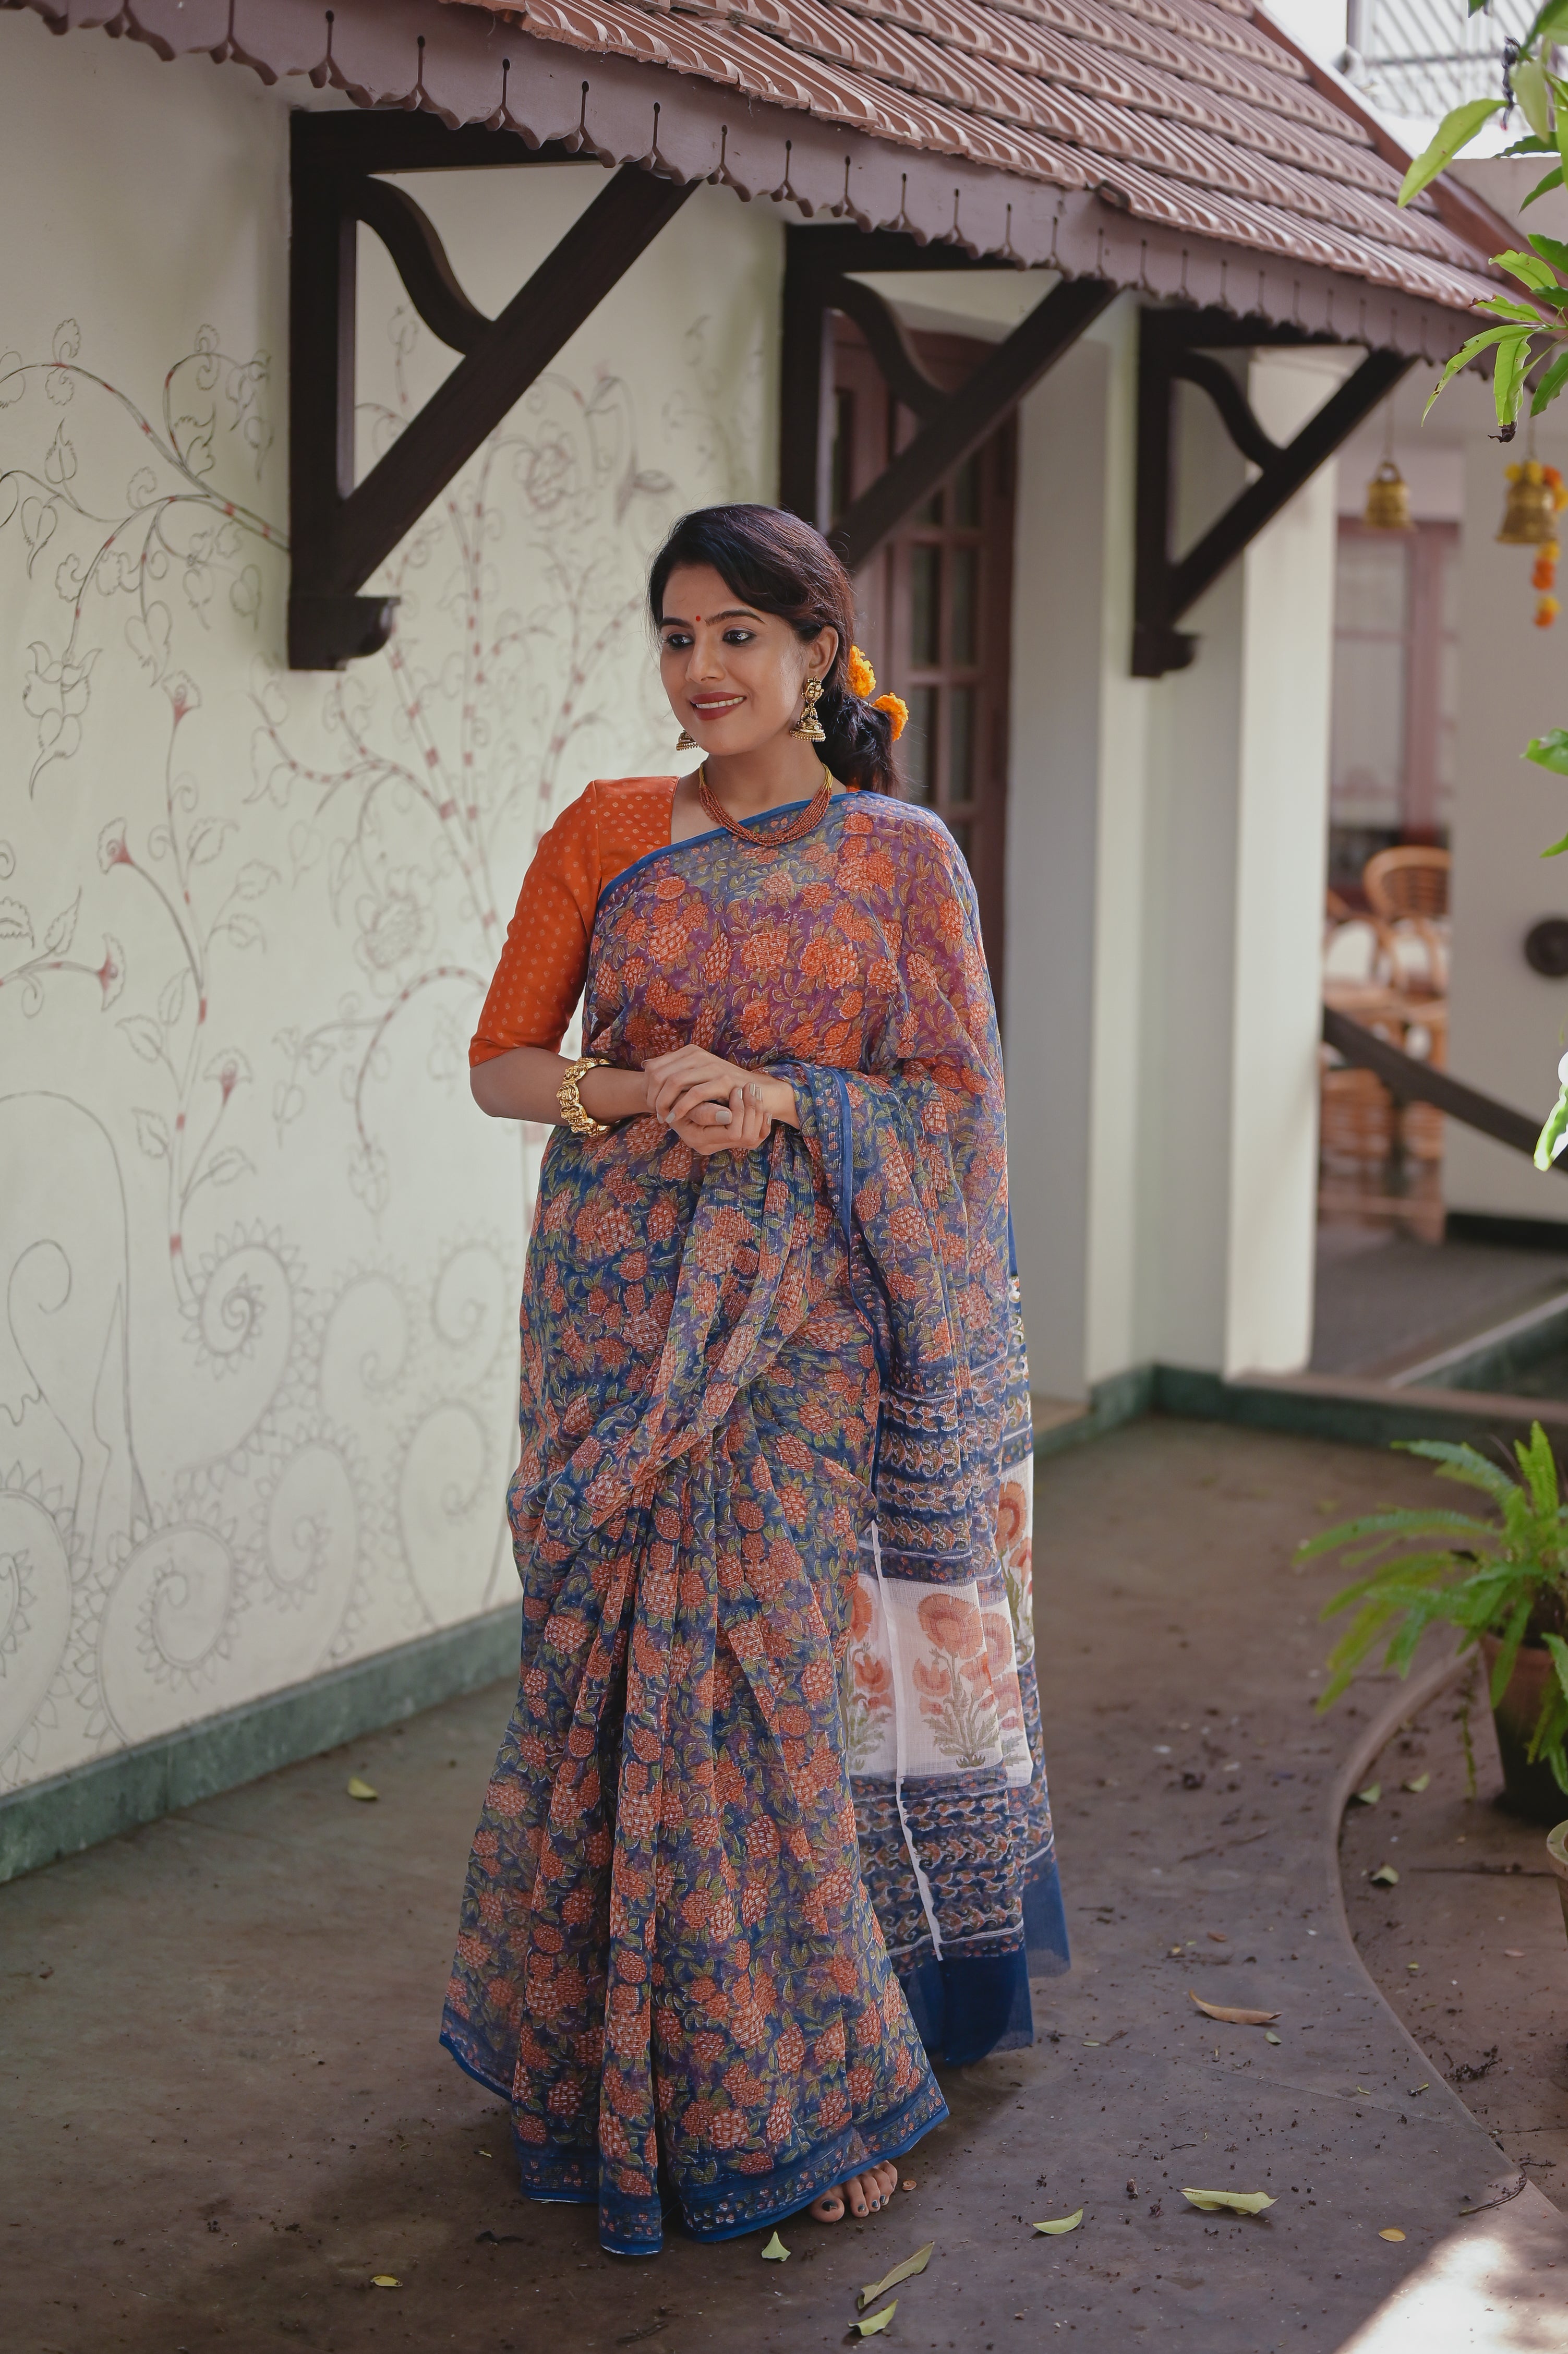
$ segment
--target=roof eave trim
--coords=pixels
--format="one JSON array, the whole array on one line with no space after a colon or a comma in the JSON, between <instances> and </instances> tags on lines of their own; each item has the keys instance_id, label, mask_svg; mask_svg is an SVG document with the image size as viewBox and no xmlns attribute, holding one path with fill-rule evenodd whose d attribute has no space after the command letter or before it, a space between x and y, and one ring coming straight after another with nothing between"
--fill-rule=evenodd
<instances>
[{"instance_id":1,"label":"roof eave trim","mask_svg":"<svg viewBox=\"0 0 1568 2354\"><path fill-rule=\"evenodd\" d=\"M297 78L340 90L356 105L429 111L450 124L514 129L529 143L590 152L608 166L631 163L683 184L700 178L730 187L743 201L765 198L800 213L908 235L918 244L948 244L998 264L1102 278L1150 300L1176 300L1260 318L1320 339L1393 348L1439 362L1456 349L1472 323L1467 307L1481 289L1438 263L1423 264L1449 299L1225 239L1169 217L1202 192L1153 186L1142 174L1063 186L858 133L809 112L764 104L734 89L648 63L550 45L481 10L420 0L0 0L0 8L29 8L58 33L96 28L145 43L165 60L193 53L247 66L268 84ZM1063 175L1078 168L1076 151L1062 148Z\"/></svg>"}]
</instances>

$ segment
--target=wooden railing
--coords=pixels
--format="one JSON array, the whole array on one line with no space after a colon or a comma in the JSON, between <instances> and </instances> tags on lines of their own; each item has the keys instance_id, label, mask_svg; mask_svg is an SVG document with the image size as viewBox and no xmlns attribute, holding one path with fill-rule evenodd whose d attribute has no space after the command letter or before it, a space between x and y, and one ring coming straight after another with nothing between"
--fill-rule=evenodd
<instances>
[{"instance_id":1,"label":"wooden railing","mask_svg":"<svg viewBox=\"0 0 1568 2354\"><path fill-rule=\"evenodd\" d=\"M1453 1078L1447 1072L1410 1055L1342 1013L1325 1006L1322 1020L1322 1041L1349 1063L1373 1072L1400 1101L1423 1101L1499 1143L1532 1156L1542 1123ZM1552 1165L1561 1173L1568 1175L1568 1154Z\"/></svg>"}]
</instances>

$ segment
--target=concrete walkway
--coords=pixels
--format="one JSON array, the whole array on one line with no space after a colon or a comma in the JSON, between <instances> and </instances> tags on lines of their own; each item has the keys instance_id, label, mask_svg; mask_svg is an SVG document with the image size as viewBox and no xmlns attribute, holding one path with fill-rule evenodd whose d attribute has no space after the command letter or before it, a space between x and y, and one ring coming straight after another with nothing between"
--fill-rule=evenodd
<instances>
[{"instance_id":1,"label":"concrete walkway","mask_svg":"<svg viewBox=\"0 0 1568 2354\"><path fill-rule=\"evenodd\" d=\"M929 2271L903 2286L885 2344L956 2354L1188 2347L1196 2354L1559 2352L1568 2342L1568 2223L1532 2189L1493 2208L1518 2175L1409 2040L1362 1970L1341 1925L1327 1822L1336 1775L1360 1769L1390 1691L1379 1685L1325 1720L1310 1712L1324 1639L1314 1616L1336 1573L1291 1571L1293 1540L1333 1513L1421 1493L1426 1475L1394 1457L1155 1419L1042 1467L1038 1546L1042 1676L1075 1970L1040 1988L1037 2046L949 2076L952 2122L906 2161L916 2188L867 2226L788 2225L789 2264L761 2264L757 2236L710 2249L675 2239L652 2264L601 2256L588 2211L527 2206L513 2187L503 2113L439 2052L434 2038L467 1840L510 1695L499 1688L190 1811L0 1892L5 2164L0 2337L16 2354L203 2354L223 2348L593 2349L638 2345L788 2353L844 2343L857 2287L933 2239ZM1266 2190L1277 2203L1257 2220L1201 2214L1180 2197L1181 2186ZM1202 2018L1188 1996L1277 2010L1278 2041ZM1033 2237L1029 2221L1085 2209L1066 2238ZM378 1788L375 1806L344 1796L350 1771Z\"/></svg>"}]
</instances>

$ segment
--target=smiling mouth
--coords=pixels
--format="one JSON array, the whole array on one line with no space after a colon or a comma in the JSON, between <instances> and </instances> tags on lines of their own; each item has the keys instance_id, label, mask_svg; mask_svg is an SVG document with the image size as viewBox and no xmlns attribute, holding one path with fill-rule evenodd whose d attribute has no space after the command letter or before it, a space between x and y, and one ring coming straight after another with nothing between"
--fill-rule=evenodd
<instances>
[{"instance_id":1,"label":"smiling mouth","mask_svg":"<svg viewBox=\"0 0 1568 2354\"><path fill-rule=\"evenodd\" d=\"M738 695L726 697L700 698L694 696L688 698L692 710L703 716L714 716L738 706L746 699Z\"/></svg>"}]
</instances>

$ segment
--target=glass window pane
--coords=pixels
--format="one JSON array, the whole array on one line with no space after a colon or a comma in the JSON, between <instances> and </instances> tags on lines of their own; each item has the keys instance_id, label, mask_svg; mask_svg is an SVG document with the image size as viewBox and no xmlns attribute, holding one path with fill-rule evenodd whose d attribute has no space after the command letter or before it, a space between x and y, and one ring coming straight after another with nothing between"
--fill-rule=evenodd
<instances>
[{"instance_id":1,"label":"glass window pane","mask_svg":"<svg viewBox=\"0 0 1568 2354\"><path fill-rule=\"evenodd\" d=\"M1404 539L1391 535L1376 538L1346 533L1339 540L1335 624L1340 631L1404 632L1408 626L1409 551Z\"/></svg>"},{"instance_id":2,"label":"glass window pane","mask_svg":"<svg viewBox=\"0 0 1568 2354\"><path fill-rule=\"evenodd\" d=\"M950 637L950 660L954 664L966 665L975 663L980 547L971 545L954 546L950 552L952 573Z\"/></svg>"},{"instance_id":3,"label":"glass window pane","mask_svg":"<svg viewBox=\"0 0 1568 2354\"><path fill-rule=\"evenodd\" d=\"M910 716L899 747L908 799L928 804L935 799L936 737L938 690L930 686L913 686L906 694Z\"/></svg>"},{"instance_id":4,"label":"glass window pane","mask_svg":"<svg viewBox=\"0 0 1568 2354\"><path fill-rule=\"evenodd\" d=\"M970 686L955 686L948 690L949 767L948 799L954 805L963 805L974 799L974 745L976 689Z\"/></svg>"},{"instance_id":5,"label":"glass window pane","mask_svg":"<svg viewBox=\"0 0 1568 2354\"><path fill-rule=\"evenodd\" d=\"M941 547L926 542L911 547L911 617L909 659L916 665L934 666L940 661Z\"/></svg>"},{"instance_id":6,"label":"glass window pane","mask_svg":"<svg viewBox=\"0 0 1568 2354\"><path fill-rule=\"evenodd\" d=\"M980 521L980 452L977 451L961 465L952 481L952 521L956 526L977 527Z\"/></svg>"},{"instance_id":7,"label":"glass window pane","mask_svg":"<svg viewBox=\"0 0 1568 2354\"><path fill-rule=\"evenodd\" d=\"M1340 636L1336 644L1333 674L1331 747L1331 811L1335 824L1398 827L1404 766L1405 647L1398 639L1363 639Z\"/></svg>"},{"instance_id":8,"label":"glass window pane","mask_svg":"<svg viewBox=\"0 0 1568 2354\"><path fill-rule=\"evenodd\" d=\"M834 403L831 483L832 512L835 520L846 512L852 498L852 468L854 425L854 396L852 390L841 388L836 392Z\"/></svg>"}]
</instances>

